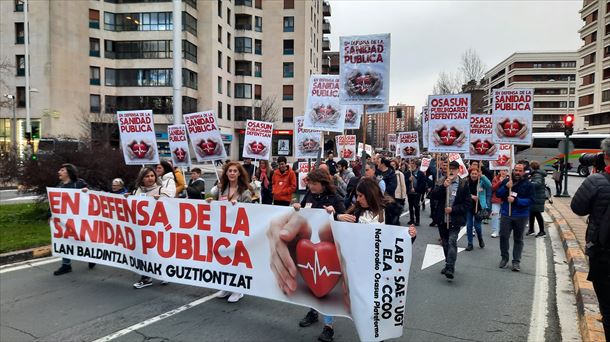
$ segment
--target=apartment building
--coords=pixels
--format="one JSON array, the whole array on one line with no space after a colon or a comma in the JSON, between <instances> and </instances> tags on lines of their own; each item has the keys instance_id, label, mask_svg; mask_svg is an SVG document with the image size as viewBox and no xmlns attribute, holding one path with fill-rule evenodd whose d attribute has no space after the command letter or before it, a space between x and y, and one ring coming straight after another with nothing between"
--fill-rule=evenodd
<instances>
[{"instance_id":1,"label":"apartment building","mask_svg":"<svg viewBox=\"0 0 610 342\"><path fill-rule=\"evenodd\" d=\"M583 123L581 131L585 130L589 132L602 133L610 133L610 2L598 0L584 0L580 15L583 21L583 27L578 31L583 42L583 46L578 51L578 72L579 76L577 88L578 98L576 116L576 123Z\"/></svg>"},{"instance_id":2,"label":"apartment building","mask_svg":"<svg viewBox=\"0 0 610 342\"><path fill-rule=\"evenodd\" d=\"M90 133L93 138L108 127L114 126L115 113L119 110L153 109L160 152L168 154L166 126L172 123L173 100L172 95L172 0L55 0L33 1L29 0L30 105L34 138L63 136L77 138ZM233 158L241 156L245 120L253 118L275 121L273 155L277 155L277 140L288 140L292 145L293 117L301 115L305 104L309 75L321 72L324 35L330 33L330 4L322 0L182 0L182 113L212 109L216 111L227 153ZM25 109L25 40L23 0L0 1L3 20L0 24L0 60L10 60L10 77L4 77L2 94L16 94L16 115L18 119L19 143L23 145ZM3 106L0 110L0 144L5 148L9 147L12 106ZM118 144L118 131L110 136L111 144Z\"/></svg>"},{"instance_id":3,"label":"apartment building","mask_svg":"<svg viewBox=\"0 0 610 342\"><path fill-rule=\"evenodd\" d=\"M376 149L388 150L388 134L395 134L401 132L415 130L415 107L408 105L398 104L394 106L389 106L389 112L374 114L367 114L366 117L365 126L367 130L367 137L366 141Z\"/></svg>"},{"instance_id":4,"label":"apartment building","mask_svg":"<svg viewBox=\"0 0 610 342\"><path fill-rule=\"evenodd\" d=\"M514 53L487 72L482 82L486 93L485 100L486 104L484 110L491 113L492 95L493 89L504 88L534 88L533 132L546 132L563 131L562 120L567 113L574 113L576 96L576 62L578 58L578 52L552 52ZM577 129L582 126L577 124Z\"/></svg>"}]
</instances>

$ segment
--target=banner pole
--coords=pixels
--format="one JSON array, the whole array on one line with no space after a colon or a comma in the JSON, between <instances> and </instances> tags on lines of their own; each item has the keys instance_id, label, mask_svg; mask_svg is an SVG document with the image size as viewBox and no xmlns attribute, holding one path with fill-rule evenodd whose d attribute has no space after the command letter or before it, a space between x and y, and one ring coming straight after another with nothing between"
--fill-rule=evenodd
<instances>
[{"instance_id":1,"label":"banner pole","mask_svg":"<svg viewBox=\"0 0 610 342\"><path fill-rule=\"evenodd\" d=\"M482 175L481 176L482 166L482 160L480 160L478 166L479 164L478 171L479 175L477 183L476 194L477 198L475 208L475 214L478 210L479 206L479 199L478 197L480 184Z\"/></svg>"},{"instance_id":2,"label":"banner pole","mask_svg":"<svg viewBox=\"0 0 610 342\"><path fill-rule=\"evenodd\" d=\"M450 189L446 189L446 207L450 206L449 205L449 197L450 199L449 190ZM450 221L450 216L449 214L445 214L445 216L447 224L447 229L449 229ZM449 158L448 156L447 161L448 161L446 169L446 177L448 180L449 174Z\"/></svg>"}]
</instances>

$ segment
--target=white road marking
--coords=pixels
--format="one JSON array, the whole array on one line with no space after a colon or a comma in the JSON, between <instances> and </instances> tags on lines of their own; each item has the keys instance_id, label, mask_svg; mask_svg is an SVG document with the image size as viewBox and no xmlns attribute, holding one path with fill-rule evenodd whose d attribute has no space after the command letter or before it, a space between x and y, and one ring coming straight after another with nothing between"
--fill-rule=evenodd
<instances>
[{"instance_id":1,"label":"white road marking","mask_svg":"<svg viewBox=\"0 0 610 342\"><path fill-rule=\"evenodd\" d=\"M535 282L533 294L531 317L529 327L528 341L545 341L545 333L548 323L547 317L548 285L547 262L545 238L537 238L535 243L536 255L536 261Z\"/></svg>"},{"instance_id":2,"label":"white road marking","mask_svg":"<svg viewBox=\"0 0 610 342\"><path fill-rule=\"evenodd\" d=\"M153 317L116 332L100 338L92 342L105 342L110 341L152 324L187 310L204 303L218 296L222 291L219 291L213 294L199 299L172 310Z\"/></svg>"},{"instance_id":3,"label":"white road marking","mask_svg":"<svg viewBox=\"0 0 610 342\"><path fill-rule=\"evenodd\" d=\"M5 265L0 267L0 274L30 268L56 262L61 260L61 258L52 256L52 257L30 260L22 262Z\"/></svg>"},{"instance_id":4,"label":"white road marking","mask_svg":"<svg viewBox=\"0 0 610 342\"><path fill-rule=\"evenodd\" d=\"M442 246L437 244L427 244L425 254L423 259L422 264L421 270L425 270L424 269L434 265L445 260L444 252ZM466 227L462 227L458 235L458 242L466 233ZM465 248L459 248L458 246L457 252L459 253L465 250Z\"/></svg>"}]
</instances>

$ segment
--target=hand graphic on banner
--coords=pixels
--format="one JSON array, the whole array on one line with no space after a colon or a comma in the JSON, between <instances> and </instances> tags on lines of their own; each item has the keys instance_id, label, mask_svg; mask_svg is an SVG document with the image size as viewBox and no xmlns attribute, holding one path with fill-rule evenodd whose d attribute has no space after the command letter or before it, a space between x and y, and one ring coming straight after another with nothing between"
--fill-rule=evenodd
<instances>
[{"instance_id":1,"label":"hand graphic on banner","mask_svg":"<svg viewBox=\"0 0 610 342\"><path fill-rule=\"evenodd\" d=\"M140 142L133 140L129 145L128 143L127 154L131 160L140 159L152 160L155 154L155 149L153 145L149 142L145 140L141 140Z\"/></svg>"},{"instance_id":2,"label":"hand graphic on banner","mask_svg":"<svg viewBox=\"0 0 610 342\"><path fill-rule=\"evenodd\" d=\"M195 149L197 153L202 157L220 155L222 154L222 143L212 138L208 138L207 140L202 140L198 141L195 145Z\"/></svg>"},{"instance_id":3,"label":"hand graphic on banner","mask_svg":"<svg viewBox=\"0 0 610 342\"><path fill-rule=\"evenodd\" d=\"M515 118L512 122L508 119L507 119L497 124L496 128L496 132L499 137L520 137L518 138L523 139L527 136L528 130L527 124L516 119Z\"/></svg>"},{"instance_id":4,"label":"hand graphic on banner","mask_svg":"<svg viewBox=\"0 0 610 342\"><path fill-rule=\"evenodd\" d=\"M476 141L470 144L470 156L483 155L487 155L492 156L496 153L497 149L497 144L495 144L486 140L485 141L477 140Z\"/></svg>"},{"instance_id":5,"label":"hand graphic on banner","mask_svg":"<svg viewBox=\"0 0 610 342\"><path fill-rule=\"evenodd\" d=\"M448 128L445 124L438 129L433 132L433 140L436 146L443 145L447 146L454 145L461 147L466 141L466 136L464 132L459 130L454 127Z\"/></svg>"}]
</instances>

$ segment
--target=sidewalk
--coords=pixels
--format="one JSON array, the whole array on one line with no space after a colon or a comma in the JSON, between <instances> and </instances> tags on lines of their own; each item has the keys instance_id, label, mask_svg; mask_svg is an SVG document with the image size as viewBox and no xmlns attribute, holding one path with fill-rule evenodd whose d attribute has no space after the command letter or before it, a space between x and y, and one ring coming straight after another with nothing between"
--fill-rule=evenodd
<instances>
[{"instance_id":1,"label":"sidewalk","mask_svg":"<svg viewBox=\"0 0 610 342\"><path fill-rule=\"evenodd\" d=\"M573 213L570 207L571 198L565 198L553 197L554 204L546 204L546 211L551 217L559 232L569 265L575 292L579 319L579 326L581 335L584 341L605 341L604 332L601 320L597 298L593 289L592 283L587 280L588 270L589 272L587 256L584 254L585 246L585 235L587 226L586 217L582 217Z\"/></svg>"}]
</instances>

